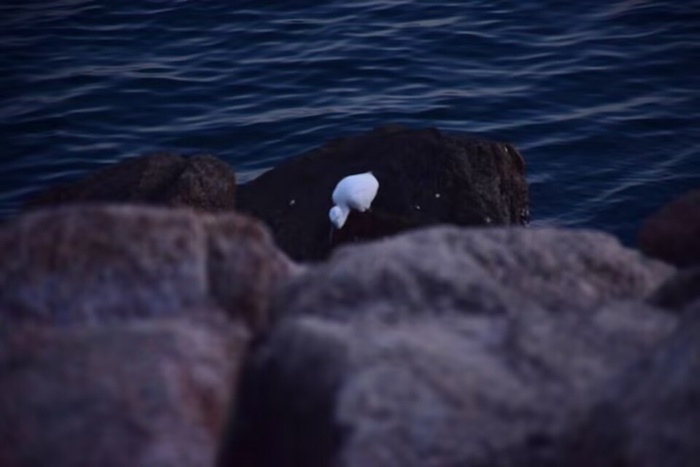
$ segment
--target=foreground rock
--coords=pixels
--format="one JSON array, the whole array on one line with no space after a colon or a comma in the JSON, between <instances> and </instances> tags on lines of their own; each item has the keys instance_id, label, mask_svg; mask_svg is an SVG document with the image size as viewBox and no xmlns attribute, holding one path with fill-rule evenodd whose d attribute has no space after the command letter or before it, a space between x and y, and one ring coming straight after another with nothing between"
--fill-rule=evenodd
<instances>
[{"instance_id":1,"label":"foreground rock","mask_svg":"<svg viewBox=\"0 0 700 467\"><path fill-rule=\"evenodd\" d=\"M685 311L676 333L661 346L632 366L612 385L601 401L582 424L565 437L563 442L552 443L546 457L552 465L579 467L595 466L606 467L630 466L649 467L695 467L700 457L700 444L697 437L700 432L700 305ZM519 465L541 466L543 457L539 455L525 463L523 457L519 457Z\"/></svg>"},{"instance_id":2,"label":"foreground rock","mask_svg":"<svg viewBox=\"0 0 700 467\"><path fill-rule=\"evenodd\" d=\"M0 319L5 322L40 322L64 324L80 322L106 322L132 317L170 316L203 309L222 308L232 316L243 317L255 327L264 324L269 291L294 272L296 267L275 247L268 233L257 221L235 214L212 216L191 211L130 206L68 206L60 208L29 213L0 227L0 251L6 252L0 265Z\"/></svg>"},{"instance_id":3,"label":"foreground rock","mask_svg":"<svg viewBox=\"0 0 700 467\"><path fill-rule=\"evenodd\" d=\"M649 255L681 267L700 265L700 189L690 192L666 205L656 213L649 217L644 223L638 235L638 242L640 249Z\"/></svg>"},{"instance_id":4,"label":"foreground rock","mask_svg":"<svg viewBox=\"0 0 700 467\"><path fill-rule=\"evenodd\" d=\"M642 300L674 272L673 268L621 246L617 239L601 232L548 229L483 228L479 229L462 229L454 227L439 227L404 234L387 240L339 249L328 261L289 281L273 301L273 314L278 317L310 313L342 319L350 319L370 308L388 319L396 315L459 311L465 313L514 313L531 305L554 311L573 309L588 310L621 300Z\"/></svg>"},{"instance_id":5,"label":"foreground rock","mask_svg":"<svg viewBox=\"0 0 700 467\"><path fill-rule=\"evenodd\" d=\"M700 302L700 266L681 270L659 286L650 296L648 300L652 305L664 308L670 310L680 311L697 301Z\"/></svg>"},{"instance_id":6,"label":"foreground rock","mask_svg":"<svg viewBox=\"0 0 700 467\"><path fill-rule=\"evenodd\" d=\"M333 140L318 148L286 161L249 183L239 186L237 208L263 220L270 226L280 247L296 260L322 259L335 244L364 239L377 238L415 227L441 223L461 225L522 225L528 219L528 197L523 158L512 145L489 141L458 133L444 133L434 129L413 130L397 126L386 126L367 133ZM381 184L371 212L365 215L351 214L346 225L329 240L331 195L336 184L343 176L372 170Z\"/></svg>"},{"instance_id":7,"label":"foreground rock","mask_svg":"<svg viewBox=\"0 0 700 467\"><path fill-rule=\"evenodd\" d=\"M306 466L377 467L520 465L516 459L539 459L545 466L552 447L594 407L610 381L669 336L675 328L677 316L642 304L642 299L673 272L673 268L622 247L613 237L601 233L544 229L466 229L444 227L408 233L383 241L339 249L327 263L310 268L281 289L272 307L278 324L252 354L243 371L239 395L219 460L219 466Z\"/></svg>"},{"instance_id":8,"label":"foreground rock","mask_svg":"<svg viewBox=\"0 0 700 467\"><path fill-rule=\"evenodd\" d=\"M98 326L65 328L24 326L0 333L0 466L66 467L85 466L199 467L213 464L217 442L221 435L223 415L232 395L231 388L247 339L245 329L222 320L209 321L180 319L144 321Z\"/></svg>"},{"instance_id":9,"label":"foreground rock","mask_svg":"<svg viewBox=\"0 0 700 467\"><path fill-rule=\"evenodd\" d=\"M168 153L156 153L125 160L114 165L98 171L80 180L51 188L37 194L27 203L28 207L34 207L81 202L112 202L154 204L178 207L185 206L211 212L233 210L235 203L236 179L235 174L228 164L210 155L198 155L191 157L184 157Z\"/></svg>"},{"instance_id":10,"label":"foreground rock","mask_svg":"<svg viewBox=\"0 0 700 467\"><path fill-rule=\"evenodd\" d=\"M673 316L635 306L616 306L586 313L552 313L534 309L523 310L516 316L478 316L406 317L392 324L360 319L344 323L316 317L302 317L283 322L247 362L233 419L223 446L219 466L267 466L420 467L425 466L520 465L503 463L516 451L524 451L533 456L574 423L578 415L594 405L594 395L610 378L669 334L673 326Z\"/></svg>"}]
</instances>

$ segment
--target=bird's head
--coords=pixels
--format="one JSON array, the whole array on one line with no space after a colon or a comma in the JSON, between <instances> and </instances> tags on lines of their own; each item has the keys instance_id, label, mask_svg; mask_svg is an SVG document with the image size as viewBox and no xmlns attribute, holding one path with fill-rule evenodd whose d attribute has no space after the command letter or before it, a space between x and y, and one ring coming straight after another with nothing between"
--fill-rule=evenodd
<instances>
[{"instance_id":1,"label":"bird's head","mask_svg":"<svg viewBox=\"0 0 700 467\"><path fill-rule=\"evenodd\" d=\"M344 209L339 206L333 206L329 212L329 218L331 222L337 229L341 229L346 221L349 214L349 209Z\"/></svg>"}]
</instances>

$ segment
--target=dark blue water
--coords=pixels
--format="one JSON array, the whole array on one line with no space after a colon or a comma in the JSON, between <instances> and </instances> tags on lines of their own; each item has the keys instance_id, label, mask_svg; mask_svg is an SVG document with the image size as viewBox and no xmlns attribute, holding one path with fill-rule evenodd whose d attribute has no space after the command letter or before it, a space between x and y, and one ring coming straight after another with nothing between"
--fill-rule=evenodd
<instances>
[{"instance_id":1,"label":"dark blue water","mask_svg":"<svg viewBox=\"0 0 700 467\"><path fill-rule=\"evenodd\" d=\"M244 179L335 136L366 130L386 121L459 130L515 143L522 150L527 163L533 218L538 223L602 228L630 241L642 218L669 199L700 184L699 1L511 2L479 1L336 1L234 2L174 1L104 2L72 1L5 3L0 8L0 142L0 216L11 215L30 192L153 149L213 153L230 162Z\"/></svg>"}]
</instances>

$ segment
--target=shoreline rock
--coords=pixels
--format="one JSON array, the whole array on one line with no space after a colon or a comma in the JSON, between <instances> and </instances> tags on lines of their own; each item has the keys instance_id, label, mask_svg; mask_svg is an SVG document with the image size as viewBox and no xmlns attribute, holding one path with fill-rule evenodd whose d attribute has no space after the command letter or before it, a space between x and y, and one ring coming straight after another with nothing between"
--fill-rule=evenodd
<instances>
[{"instance_id":1,"label":"shoreline rock","mask_svg":"<svg viewBox=\"0 0 700 467\"><path fill-rule=\"evenodd\" d=\"M610 378L660 342L673 330L675 318L653 309L640 309L634 306L611 306L583 313L551 313L529 308L513 315L403 316L389 322L367 319L361 315L344 322L322 317L306 316L286 320L275 327L267 340L252 352L240 381L239 394L217 464L221 467L244 465L251 467L273 466L418 467L429 465L519 465L502 463L511 450L539 450L538 440L554 439L577 421L578 415L594 407L596 394ZM364 312L377 316L370 308Z\"/></svg>"},{"instance_id":2,"label":"shoreline rock","mask_svg":"<svg viewBox=\"0 0 700 467\"><path fill-rule=\"evenodd\" d=\"M412 129L396 125L387 125L365 133L334 139L319 147L285 161L259 177L238 187L237 209L262 220L270 227L278 245L295 260L318 260L323 258L336 246L343 243L379 238L408 229L446 223L461 226L496 225L525 225L529 217L528 193L523 158L513 145L486 140L462 133L442 132L434 128ZM327 215L332 205L331 194L338 181L345 176L371 170L379 182L379 190L369 213L362 215L352 212L345 226L329 240L330 223Z\"/></svg>"},{"instance_id":3,"label":"shoreline rock","mask_svg":"<svg viewBox=\"0 0 700 467\"><path fill-rule=\"evenodd\" d=\"M269 291L299 269L275 247L265 227L256 220L235 213L215 216L188 210L125 205L72 205L30 212L0 227L0 251L8 252L0 265L0 310L3 322L40 322L58 324L89 323L115 321L131 318L169 316L219 308L232 317L242 319L255 328L265 326Z\"/></svg>"},{"instance_id":4,"label":"shoreline rock","mask_svg":"<svg viewBox=\"0 0 700 467\"><path fill-rule=\"evenodd\" d=\"M306 313L339 319L353 319L371 309L374 315L389 320L406 315L456 311L469 314L499 314L535 306L554 311L594 309L615 301L643 300L675 272L674 268L660 261L647 258L635 251L624 247L611 235L595 231L546 228L464 228L445 226L407 232L381 241L341 247L326 262L307 268L306 272L289 279L272 301L271 314L275 320Z\"/></svg>"},{"instance_id":5,"label":"shoreline rock","mask_svg":"<svg viewBox=\"0 0 700 467\"><path fill-rule=\"evenodd\" d=\"M93 465L182 466L217 465L351 467L449 465L598 465L689 466L697 463L698 399L698 266L681 269L620 245L614 237L601 232L564 229L516 228L527 220L527 196L522 159L512 146L427 129L415 130L391 126L334 141L289 161L256 183L238 186L241 204L250 210L257 189L260 209L286 254L261 221L233 213L206 213L232 204L230 168L219 161L153 156L125 162L87 178L53 200L87 196L91 203L32 210L0 226L0 465ZM336 173L376 168L380 176L380 194L371 213L352 215L347 228L328 238L327 210ZM674 240L673 251L693 253L695 239L684 234L651 236L656 241ZM340 244L326 261L297 264L286 255L316 261ZM287 178L296 198L285 199ZM118 205L100 203L102 196L113 196ZM686 228L677 216L670 224ZM153 202L170 207L134 205ZM656 255L685 267L670 256Z\"/></svg>"},{"instance_id":6,"label":"shoreline rock","mask_svg":"<svg viewBox=\"0 0 700 467\"><path fill-rule=\"evenodd\" d=\"M158 152L124 160L88 175L80 179L43 190L35 194L25 203L25 207L30 209L72 203L124 203L158 205L174 207L186 207L211 212L233 211L235 204L236 182L235 173L227 163L211 155L201 154L186 157L165 152Z\"/></svg>"},{"instance_id":7,"label":"shoreline rock","mask_svg":"<svg viewBox=\"0 0 700 467\"><path fill-rule=\"evenodd\" d=\"M234 394L230 389L244 355L248 334L244 328L222 319L185 318L142 320L104 325L60 327L24 325L0 332L0 466L66 467L81 466L124 467L180 466L197 467L213 464L225 419L223 415Z\"/></svg>"}]
</instances>

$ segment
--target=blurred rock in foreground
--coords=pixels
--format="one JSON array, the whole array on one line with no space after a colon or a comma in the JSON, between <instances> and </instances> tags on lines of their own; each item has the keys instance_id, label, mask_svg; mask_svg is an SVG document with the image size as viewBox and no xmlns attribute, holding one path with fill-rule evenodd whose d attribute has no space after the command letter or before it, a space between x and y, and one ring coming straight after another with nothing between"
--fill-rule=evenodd
<instances>
[{"instance_id":1,"label":"blurred rock in foreground","mask_svg":"<svg viewBox=\"0 0 700 467\"><path fill-rule=\"evenodd\" d=\"M0 322L39 322L59 324L106 322L132 317L170 316L218 306L231 315L244 318L253 326L263 325L270 290L296 270L296 266L277 250L265 228L258 221L236 214L215 216L192 211L136 206L87 206L77 205L30 212L0 226L0 251L5 252L0 268Z\"/></svg>"},{"instance_id":2,"label":"blurred rock in foreground","mask_svg":"<svg viewBox=\"0 0 700 467\"><path fill-rule=\"evenodd\" d=\"M547 229L462 229L451 227L412 232L379 242L341 248L325 263L312 267L282 288L273 305L275 325L267 339L254 349L241 376L239 394L221 452L219 466L300 466L385 467L519 465L515 457L546 459L550 447L595 406L611 380L666 339L674 330L677 317L641 303L643 298L673 272L673 268L629 250L606 234Z\"/></svg>"},{"instance_id":3,"label":"blurred rock in foreground","mask_svg":"<svg viewBox=\"0 0 700 467\"><path fill-rule=\"evenodd\" d=\"M231 387L247 341L247 331L223 319L212 320L178 318L91 326L55 327L28 325L14 327L10 332L0 332L0 466L75 467L79 466L122 467L199 467L213 464L226 410L232 396Z\"/></svg>"}]
</instances>

